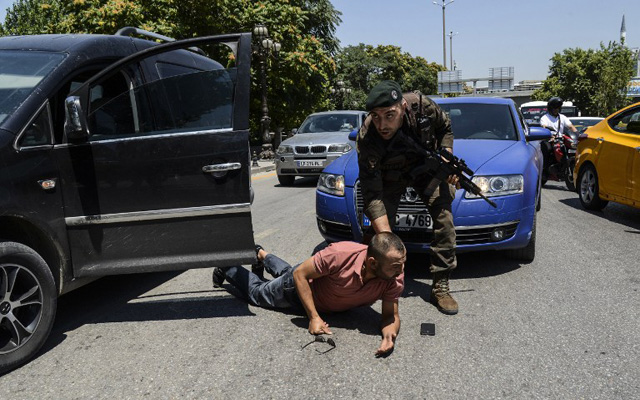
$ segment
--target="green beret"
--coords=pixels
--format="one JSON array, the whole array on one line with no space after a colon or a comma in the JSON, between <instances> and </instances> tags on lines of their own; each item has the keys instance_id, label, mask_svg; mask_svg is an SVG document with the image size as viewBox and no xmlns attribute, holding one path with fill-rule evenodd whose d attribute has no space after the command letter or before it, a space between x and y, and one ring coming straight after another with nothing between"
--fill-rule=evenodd
<instances>
[{"instance_id":1,"label":"green beret","mask_svg":"<svg viewBox=\"0 0 640 400\"><path fill-rule=\"evenodd\" d=\"M370 92L366 101L366 110L370 111L375 108L380 107L389 107L397 103L402 100L402 90L400 86L396 81L386 80L377 84Z\"/></svg>"}]
</instances>

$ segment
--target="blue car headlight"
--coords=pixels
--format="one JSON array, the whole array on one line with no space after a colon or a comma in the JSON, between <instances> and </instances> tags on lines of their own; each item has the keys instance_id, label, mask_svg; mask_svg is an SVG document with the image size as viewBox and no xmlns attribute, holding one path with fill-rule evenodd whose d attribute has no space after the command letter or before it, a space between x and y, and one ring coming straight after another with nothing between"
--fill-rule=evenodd
<instances>
[{"instance_id":1,"label":"blue car headlight","mask_svg":"<svg viewBox=\"0 0 640 400\"><path fill-rule=\"evenodd\" d=\"M277 148L276 152L278 155L282 155L293 154L293 147L288 145L281 145Z\"/></svg>"},{"instance_id":2,"label":"blue car headlight","mask_svg":"<svg viewBox=\"0 0 640 400\"><path fill-rule=\"evenodd\" d=\"M351 145L347 143L342 143L344 144L334 144L329 146L328 151L328 152L333 153L331 152L342 153L346 153L351 150Z\"/></svg>"},{"instance_id":3,"label":"blue car headlight","mask_svg":"<svg viewBox=\"0 0 640 400\"><path fill-rule=\"evenodd\" d=\"M522 193L523 191L524 182L523 175L498 175L494 176L475 176L472 178L472 182L479 186L485 196L490 197L501 196ZM464 197L469 199L478 198L480 197L467 191Z\"/></svg>"},{"instance_id":4,"label":"blue car headlight","mask_svg":"<svg viewBox=\"0 0 640 400\"><path fill-rule=\"evenodd\" d=\"M321 173L321 174L318 180L317 188L319 191L338 196L344 196L344 176L335 174Z\"/></svg>"}]
</instances>

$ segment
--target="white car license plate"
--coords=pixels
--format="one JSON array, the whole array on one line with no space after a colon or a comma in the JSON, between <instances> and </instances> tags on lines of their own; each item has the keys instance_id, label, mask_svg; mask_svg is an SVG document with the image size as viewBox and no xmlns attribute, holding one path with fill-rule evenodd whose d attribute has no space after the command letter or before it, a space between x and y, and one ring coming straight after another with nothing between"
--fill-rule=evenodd
<instances>
[{"instance_id":1,"label":"white car license plate","mask_svg":"<svg viewBox=\"0 0 640 400\"><path fill-rule=\"evenodd\" d=\"M426 212L422 213L416 214L396 214L396 219L395 228L402 230L416 229L421 230L426 230L431 229L433 225L431 216ZM363 227L369 227L371 223L367 216L363 215Z\"/></svg>"},{"instance_id":2,"label":"white car license plate","mask_svg":"<svg viewBox=\"0 0 640 400\"><path fill-rule=\"evenodd\" d=\"M306 161L297 161L297 166L300 167L322 167L323 165L323 161L321 160L310 160Z\"/></svg>"}]
</instances>

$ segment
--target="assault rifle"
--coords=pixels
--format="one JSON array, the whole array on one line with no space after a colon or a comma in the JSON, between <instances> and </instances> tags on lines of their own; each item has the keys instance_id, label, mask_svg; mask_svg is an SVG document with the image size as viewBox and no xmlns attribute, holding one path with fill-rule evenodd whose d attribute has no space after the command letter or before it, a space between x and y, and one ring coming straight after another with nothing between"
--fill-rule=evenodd
<instances>
[{"instance_id":1,"label":"assault rifle","mask_svg":"<svg viewBox=\"0 0 640 400\"><path fill-rule=\"evenodd\" d=\"M424 191L425 200L431 196L440 183L447 180L449 176L456 175L459 179L460 186L467 191L476 195L483 199L493 207L497 209L497 204L486 197L479 186L472 182L470 178L475 173L466 165L465 161L455 156L445 149L434 151L427 149L407 134L398 132L395 136L394 139L404 142L408 147L410 152L414 152L421 156L425 160L410 172L413 178L426 174L430 175L432 178L428 186ZM422 113L422 104L419 110L414 109L418 131L428 129L430 122L427 116ZM422 103L422 95L420 96L420 103Z\"/></svg>"}]
</instances>

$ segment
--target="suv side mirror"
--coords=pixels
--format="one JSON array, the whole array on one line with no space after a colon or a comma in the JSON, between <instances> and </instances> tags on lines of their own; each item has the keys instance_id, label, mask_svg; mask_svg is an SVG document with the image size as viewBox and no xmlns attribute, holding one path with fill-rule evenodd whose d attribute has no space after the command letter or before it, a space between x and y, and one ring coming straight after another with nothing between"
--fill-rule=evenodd
<instances>
[{"instance_id":1,"label":"suv side mirror","mask_svg":"<svg viewBox=\"0 0 640 400\"><path fill-rule=\"evenodd\" d=\"M67 138L72 141L87 140L89 135L88 132L86 119L83 112L79 96L70 96L65 99L65 118L64 131Z\"/></svg>"},{"instance_id":2,"label":"suv side mirror","mask_svg":"<svg viewBox=\"0 0 640 400\"><path fill-rule=\"evenodd\" d=\"M290 134L289 138L290 137L294 136L297 132L298 130L297 128L293 128L290 133Z\"/></svg>"}]
</instances>

